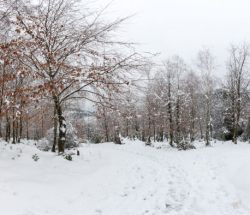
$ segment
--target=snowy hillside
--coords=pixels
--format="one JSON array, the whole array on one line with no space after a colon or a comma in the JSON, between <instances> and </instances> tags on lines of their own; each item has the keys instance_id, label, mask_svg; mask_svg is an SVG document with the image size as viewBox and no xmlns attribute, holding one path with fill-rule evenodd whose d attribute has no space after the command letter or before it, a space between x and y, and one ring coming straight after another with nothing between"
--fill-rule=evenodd
<instances>
[{"instance_id":1,"label":"snowy hillside","mask_svg":"<svg viewBox=\"0 0 250 215\"><path fill-rule=\"evenodd\" d=\"M124 145L116 145L109 143L97 145L82 145L79 157L73 156L72 163L54 154L40 151L30 144L12 145L1 143L0 150L0 214L7 215L84 215L141 215L145 214L154 215L168 214L173 215L227 215L250 214L250 169L249 165L250 159L250 145L243 143L236 146L230 143L216 143L214 147L206 148L201 147L196 150L179 152L167 147L159 149L144 146L141 142L128 142ZM39 159L36 163L32 158L34 154L38 155Z\"/></svg>"}]
</instances>

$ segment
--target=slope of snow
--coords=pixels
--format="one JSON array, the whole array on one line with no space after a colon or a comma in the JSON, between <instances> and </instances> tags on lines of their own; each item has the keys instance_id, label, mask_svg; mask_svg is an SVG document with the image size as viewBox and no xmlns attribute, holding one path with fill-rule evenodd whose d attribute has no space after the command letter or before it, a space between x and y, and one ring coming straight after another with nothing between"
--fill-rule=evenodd
<instances>
[{"instance_id":1,"label":"slope of snow","mask_svg":"<svg viewBox=\"0 0 250 215\"><path fill-rule=\"evenodd\" d=\"M242 143L236 146L231 143L216 143L210 148L200 147L196 150L188 151L177 151L168 147L160 147L156 148L146 147L139 141L126 141L125 145L115 145L111 143L96 145L89 145L83 144L80 150L81 156L73 156L73 161L71 162L49 152L42 152L36 149L31 143L27 144L11 145L0 142L0 214L7 215L101 215L160 215L164 214L177 215L250 215L250 204L250 145ZM36 153L40 159L36 162L31 158Z\"/></svg>"}]
</instances>

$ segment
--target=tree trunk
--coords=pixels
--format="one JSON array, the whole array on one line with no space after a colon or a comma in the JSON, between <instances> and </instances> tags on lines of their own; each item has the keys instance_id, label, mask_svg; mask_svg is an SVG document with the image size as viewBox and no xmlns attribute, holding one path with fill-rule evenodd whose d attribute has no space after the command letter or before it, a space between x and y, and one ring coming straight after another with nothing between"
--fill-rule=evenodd
<instances>
[{"instance_id":1,"label":"tree trunk","mask_svg":"<svg viewBox=\"0 0 250 215\"><path fill-rule=\"evenodd\" d=\"M41 126L41 136L43 139L44 135L44 109L42 112Z\"/></svg>"},{"instance_id":2,"label":"tree trunk","mask_svg":"<svg viewBox=\"0 0 250 215\"><path fill-rule=\"evenodd\" d=\"M54 97L55 106L58 118L59 127L59 131L58 146L58 150L59 154L64 153L66 138L66 122L64 117L62 113L62 108L58 98L56 97Z\"/></svg>"},{"instance_id":3,"label":"tree trunk","mask_svg":"<svg viewBox=\"0 0 250 215\"><path fill-rule=\"evenodd\" d=\"M21 140L23 137L23 133L22 135L23 131L23 123L22 116L20 117L19 128L19 136L18 140L19 144Z\"/></svg>"},{"instance_id":4,"label":"tree trunk","mask_svg":"<svg viewBox=\"0 0 250 215\"><path fill-rule=\"evenodd\" d=\"M204 138L203 134L203 130L202 125L201 118L199 115L199 122L198 120L199 124L200 134L200 138L203 139Z\"/></svg>"},{"instance_id":5,"label":"tree trunk","mask_svg":"<svg viewBox=\"0 0 250 215\"><path fill-rule=\"evenodd\" d=\"M57 113L55 107L54 109L54 119L53 117L54 122L54 126L53 135L54 135L53 140L52 152L56 152L57 138L58 123Z\"/></svg>"},{"instance_id":6,"label":"tree trunk","mask_svg":"<svg viewBox=\"0 0 250 215\"><path fill-rule=\"evenodd\" d=\"M16 144L16 122L14 109L13 107L12 120L12 143L15 144Z\"/></svg>"},{"instance_id":7,"label":"tree trunk","mask_svg":"<svg viewBox=\"0 0 250 215\"><path fill-rule=\"evenodd\" d=\"M126 119L126 133L127 139L129 136L129 121L127 117Z\"/></svg>"},{"instance_id":8,"label":"tree trunk","mask_svg":"<svg viewBox=\"0 0 250 215\"><path fill-rule=\"evenodd\" d=\"M26 138L28 141L29 137L29 118L27 116L26 127Z\"/></svg>"},{"instance_id":9,"label":"tree trunk","mask_svg":"<svg viewBox=\"0 0 250 215\"><path fill-rule=\"evenodd\" d=\"M168 110L169 126L169 143L171 147L174 147L173 142L174 135L173 134L174 130L173 125L172 107L171 89L171 85L170 76L169 74L168 81Z\"/></svg>"},{"instance_id":10,"label":"tree trunk","mask_svg":"<svg viewBox=\"0 0 250 215\"><path fill-rule=\"evenodd\" d=\"M163 125L161 123L160 130L160 141L163 142L164 138L164 136Z\"/></svg>"},{"instance_id":11,"label":"tree trunk","mask_svg":"<svg viewBox=\"0 0 250 215\"><path fill-rule=\"evenodd\" d=\"M146 141L145 134L145 124L143 122L143 125L141 135L141 141L145 142Z\"/></svg>"},{"instance_id":12,"label":"tree trunk","mask_svg":"<svg viewBox=\"0 0 250 215\"><path fill-rule=\"evenodd\" d=\"M2 121L0 119L0 137L3 137L2 132ZM1 104L0 106L0 117L2 117L1 114L2 116Z\"/></svg>"},{"instance_id":13,"label":"tree trunk","mask_svg":"<svg viewBox=\"0 0 250 215\"><path fill-rule=\"evenodd\" d=\"M105 112L104 114L104 118L105 130L106 142L107 142L111 141L109 139L109 131L108 124Z\"/></svg>"},{"instance_id":14,"label":"tree trunk","mask_svg":"<svg viewBox=\"0 0 250 215\"><path fill-rule=\"evenodd\" d=\"M234 144L237 144L237 123L236 108L236 98L235 98L236 96L234 91L231 92L232 96L231 94L232 104L232 113L233 129L233 137L232 139Z\"/></svg>"},{"instance_id":15,"label":"tree trunk","mask_svg":"<svg viewBox=\"0 0 250 215\"><path fill-rule=\"evenodd\" d=\"M148 112L148 138L150 141L151 135L151 118L150 114L152 113Z\"/></svg>"},{"instance_id":16,"label":"tree trunk","mask_svg":"<svg viewBox=\"0 0 250 215\"><path fill-rule=\"evenodd\" d=\"M2 118L2 111L4 96L5 84L5 80L4 75L5 77L5 70L6 72L5 67L5 63L3 67L2 78L1 92L0 103L0 115ZM0 122L0 137L3 137L2 130L2 122Z\"/></svg>"},{"instance_id":17,"label":"tree trunk","mask_svg":"<svg viewBox=\"0 0 250 215\"><path fill-rule=\"evenodd\" d=\"M6 112L6 133L5 138L6 142L9 142L10 140L11 133L11 129L10 120L8 115Z\"/></svg>"},{"instance_id":18,"label":"tree trunk","mask_svg":"<svg viewBox=\"0 0 250 215\"><path fill-rule=\"evenodd\" d=\"M119 126L115 126L115 130L114 139L115 144L117 144L121 145L122 143L120 137L120 131Z\"/></svg>"},{"instance_id":19,"label":"tree trunk","mask_svg":"<svg viewBox=\"0 0 250 215\"><path fill-rule=\"evenodd\" d=\"M192 103L191 118L191 124L190 128L191 126L190 131L190 141L193 142L194 142L195 138L195 114L196 116L195 112L195 108L193 103ZM192 99L193 101L193 98Z\"/></svg>"},{"instance_id":20,"label":"tree trunk","mask_svg":"<svg viewBox=\"0 0 250 215\"><path fill-rule=\"evenodd\" d=\"M22 134L23 132L23 112L21 111L19 122L19 126L18 137L18 143L20 143L23 136Z\"/></svg>"},{"instance_id":21,"label":"tree trunk","mask_svg":"<svg viewBox=\"0 0 250 215\"><path fill-rule=\"evenodd\" d=\"M211 128L210 121L210 103L208 98L206 98L206 119L205 121L206 125L206 129L205 138L206 146L210 146L210 126Z\"/></svg>"},{"instance_id":22,"label":"tree trunk","mask_svg":"<svg viewBox=\"0 0 250 215\"><path fill-rule=\"evenodd\" d=\"M176 141L177 145L180 145L181 139L181 135L180 120L180 100L179 96L177 96L176 109Z\"/></svg>"},{"instance_id":23,"label":"tree trunk","mask_svg":"<svg viewBox=\"0 0 250 215\"><path fill-rule=\"evenodd\" d=\"M238 129L240 117L241 107L241 91L240 93L241 89L241 77L240 75L237 81L237 90L236 97L237 95L236 101L235 120L234 137L234 143L237 144Z\"/></svg>"}]
</instances>

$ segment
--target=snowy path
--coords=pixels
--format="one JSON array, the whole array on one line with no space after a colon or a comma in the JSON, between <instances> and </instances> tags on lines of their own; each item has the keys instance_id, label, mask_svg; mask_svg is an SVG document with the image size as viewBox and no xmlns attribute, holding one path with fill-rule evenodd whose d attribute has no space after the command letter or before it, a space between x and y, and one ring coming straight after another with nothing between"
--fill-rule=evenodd
<instances>
[{"instance_id":1,"label":"snowy path","mask_svg":"<svg viewBox=\"0 0 250 215\"><path fill-rule=\"evenodd\" d=\"M91 145L85 145L81 149L81 156L76 158L72 163L50 153L45 153L24 145L14 146L11 150L10 146L0 146L0 214L7 215L119 215L160 215L164 214L177 215L250 215L250 208L247 209L250 198L250 169L248 165L250 158L250 145L243 144L239 146L225 145L220 144L215 147L206 149L202 148L186 152L180 152L170 149L157 149L143 146L139 143L129 143L120 147L113 144ZM35 163L31 158L34 153L38 154L41 159Z\"/></svg>"}]
</instances>

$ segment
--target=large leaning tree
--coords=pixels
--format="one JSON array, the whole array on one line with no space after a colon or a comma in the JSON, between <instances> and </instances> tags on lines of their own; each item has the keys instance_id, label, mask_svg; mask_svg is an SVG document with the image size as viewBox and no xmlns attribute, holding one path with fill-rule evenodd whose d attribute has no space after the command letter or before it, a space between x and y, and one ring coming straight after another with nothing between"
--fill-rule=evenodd
<instances>
[{"instance_id":1,"label":"large leaning tree","mask_svg":"<svg viewBox=\"0 0 250 215\"><path fill-rule=\"evenodd\" d=\"M112 22L105 22L101 17L103 11L96 13L86 9L82 10L77 8L84 8L80 1L70 0L41 0L36 5L29 2L22 2L19 7L15 7L16 18L13 22L21 45L25 59L21 62L32 70L34 77L33 86L36 85L43 98L47 98L53 101L55 113L59 126L58 147L59 153L63 153L64 149L66 133L66 123L63 111L63 104L70 99L76 99L83 98L95 101L95 96L104 97L108 96L105 92L118 91L120 86L127 83L126 74L132 71L142 64L137 60L141 57L134 52L129 43L114 41L113 36L116 29L125 19L118 19Z\"/></svg>"}]
</instances>

